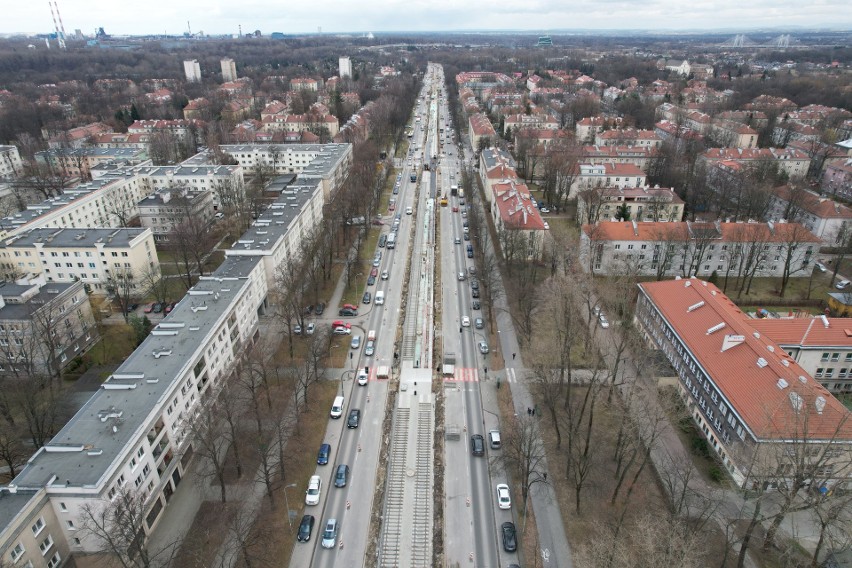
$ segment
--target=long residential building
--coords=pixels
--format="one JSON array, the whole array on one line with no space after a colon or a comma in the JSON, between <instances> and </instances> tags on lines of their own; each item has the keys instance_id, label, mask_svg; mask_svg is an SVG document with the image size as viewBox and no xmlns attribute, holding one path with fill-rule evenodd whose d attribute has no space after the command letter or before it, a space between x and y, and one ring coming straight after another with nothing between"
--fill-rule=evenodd
<instances>
[{"instance_id":1,"label":"long residential building","mask_svg":"<svg viewBox=\"0 0 852 568\"><path fill-rule=\"evenodd\" d=\"M735 304L713 284L693 278L639 284L635 321L648 342L666 356L678 377L677 390L691 417L731 477L739 486L750 489L762 489L789 482L794 475L805 475L812 490L850 488L852 441L852 423L849 410L816 381L777 343L757 330Z\"/></svg>"},{"instance_id":2,"label":"long residential building","mask_svg":"<svg viewBox=\"0 0 852 568\"><path fill-rule=\"evenodd\" d=\"M12 145L0 145L0 181L16 179L22 175L23 168L23 164L17 147Z\"/></svg>"},{"instance_id":3,"label":"long residential building","mask_svg":"<svg viewBox=\"0 0 852 568\"><path fill-rule=\"evenodd\" d=\"M0 246L0 273L5 280L31 279L40 277L49 282L83 282L93 293L106 294L119 278L123 280L128 273L139 279L138 286L143 287L141 277L147 274L156 278L161 271L151 228L86 228L82 229L38 228L4 239ZM137 284L129 283L134 289Z\"/></svg>"},{"instance_id":4,"label":"long residential building","mask_svg":"<svg viewBox=\"0 0 852 568\"><path fill-rule=\"evenodd\" d=\"M629 219L653 222L667 221L671 222L680 221L683 217L685 203L675 192L673 188L648 187L644 186L632 188L608 187L586 189L577 194L577 219L580 224L597 222L601 220L611 220L626 213Z\"/></svg>"},{"instance_id":5,"label":"long residential building","mask_svg":"<svg viewBox=\"0 0 852 568\"><path fill-rule=\"evenodd\" d=\"M641 276L671 277L710 276L716 273L721 277L727 274L733 277L758 276L766 277L781 276L786 271L790 277L808 277L822 242L800 224L792 223L652 222L620 221L602 221L595 224L582 225L580 251L584 269L598 275L609 275L629 272Z\"/></svg>"},{"instance_id":6,"label":"long residential building","mask_svg":"<svg viewBox=\"0 0 852 568\"><path fill-rule=\"evenodd\" d=\"M773 161L777 162L779 169L787 173L790 179L802 178L807 174L811 159L802 151L791 148L710 148L700 155L698 159L709 165L714 162L733 162L745 165L757 163L763 161Z\"/></svg>"},{"instance_id":7,"label":"long residential building","mask_svg":"<svg viewBox=\"0 0 852 568\"><path fill-rule=\"evenodd\" d=\"M214 403L225 378L230 375L240 354L259 338L259 318L267 312L269 284L288 255L298 255L299 240L317 227L323 211L325 178L320 174L333 166L324 152L318 153L318 163L303 168L312 174L283 189L274 204L260 215L249 231L227 252L225 260L213 274L201 277L189 292L48 444L40 448L0 496L0 558L41 566L45 561L38 545L50 534L51 545L41 550L57 551L51 566L60 566L70 554L96 553L102 548L94 535L77 530L83 525L83 508L90 505L105 506L127 492L145 504L142 540L156 527L194 456L193 422ZM332 155L351 155L351 146L330 151Z\"/></svg>"},{"instance_id":8,"label":"long residential building","mask_svg":"<svg viewBox=\"0 0 852 568\"><path fill-rule=\"evenodd\" d=\"M842 240L849 238L848 226L852 223L852 208L803 188L793 187L788 184L774 189L771 194L766 218L770 220L789 220L799 222L820 239L828 246L835 246L840 245Z\"/></svg>"}]
</instances>

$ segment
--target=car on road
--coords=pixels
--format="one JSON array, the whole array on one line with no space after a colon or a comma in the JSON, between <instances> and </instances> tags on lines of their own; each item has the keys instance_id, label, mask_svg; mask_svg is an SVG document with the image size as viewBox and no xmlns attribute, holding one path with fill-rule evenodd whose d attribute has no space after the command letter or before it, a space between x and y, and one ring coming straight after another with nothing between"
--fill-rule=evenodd
<instances>
[{"instance_id":1,"label":"car on road","mask_svg":"<svg viewBox=\"0 0 852 568\"><path fill-rule=\"evenodd\" d=\"M351 409L347 421L347 427L350 429L357 429L360 423L361 411L360 409Z\"/></svg>"},{"instance_id":2,"label":"car on road","mask_svg":"<svg viewBox=\"0 0 852 568\"><path fill-rule=\"evenodd\" d=\"M297 535L297 541L302 542L307 542L310 540L315 521L315 517L312 515L304 515L300 523Z\"/></svg>"},{"instance_id":3,"label":"car on road","mask_svg":"<svg viewBox=\"0 0 852 568\"><path fill-rule=\"evenodd\" d=\"M454 244L459 245L461 244L461 238L459 237L455 237L454 240Z\"/></svg>"},{"instance_id":4,"label":"car on road","mask_svg":"<svg viewBox=\"0 0 852 568\"><path fill-rule=\"evenodd\" d=\"M309 480L308 486L306 492L306 496L305 501L306 505L317 505L319 502L322 483L321 477L318 475L313 475Z\"/></svg>"},{"instance_id":5,"label":"car on road","mask_svg":"<svg viewBox=\"0 0 852 568\"><path fill-rule=\"evenodd\" d=\"M324 442L320 447L317 458L317 465L324 465L328 464L331 448L330 444Z\"/></svg>"},{"instance_id":6,"label":"car on road","mask_svg":"<svg viewBox=\"0 0 852 568\"><path fill-rule=\"evenodd\" d=\"M368 380L369 376L368 371L363 368L359 370L357 377L357 384L360 386L364 386L368 384Z\"/></svg>"},{"instance_id":7,"label":"car on road","mask_svg":"<svg viewBox=\"0 0 852 568\"><path fill-rule=\"evenodd\" d=\"M365 349L365 355L367 356L371 356L374 354L375 346L375 342L371 340L367 342Z\"/></svg>"},{"instance_id":8,"label":"car on road","mask_svg":"<svg viewBox=\"0 0 852 568\"><path fill-rule=\"evenodd\" d=\"M609 328L610 325L605 315L601 312L598 316L599 321L602 328L605 329Z\"/></svg>"},{"instance_id":9,"label":"car on road","mask_svg":"<svg viewBox=\"0 0 852 568\"><path fill-rule=\"evenodd\" d=\"M327 520L323 534L321 544L322 547L328 549L332 549L336 546L336 542L338 530L338 524L336 519L332 518ZM505 536L504 538L504 548L505 546Z\"/></svg>"},{"instance_id":10,"label":"car on road","mask_svg":"<svg viewBox=\"0 0 852 568\"><path fill-rule=\"evenodd\" d=\"M484 327L484 322L483 318L479 317L477 317L474 322L476 330L477 329L483 329Z\"/></svg>"},{"instance_id":11,"label":"car on road","mask_svg":"<svg viewBox=\"0 0 852 568\"><path fill-rule=\"evenodd\" d=\"M464 281L466 278L465 272L461 271L457 273L457 277L459 281Z\"/></svg>"},{"instance_id":12,"label":"car on road","mask_svg":"<svg viewBox=\"0 0 852 568\"><path fill-rule=\"evenodd\" d=\"M463 316L461 321L461 325L464 327L469 327L470 325L470 318L467 316Z\"/></svg>"},{"instance_id":13,"label":"car on road","mask_svg":"<svg viewBox=\"0 0 852 568\"><path fill-rule=\"evenodd\" d=\"M405 211L406 215L412 215L413 213L413 209L411 206L407 206Z\"/></svg>"},{"instance_id":14,"label":"car on road","mask_svg":"<svg viewBox=\"0 0 852 568\"><path fill-rule=\"evenodd\" d=\"M315 315L319 316L323 314L325 307L325 303L321 303L316 306L315 311Z\"/></svg>"},{"instance_id":15,"label":"car on road","mask_svg":"<svg viewBox=\"0 0 852 568\"><path fill-rule=\"evenodd\" d=\"M455 213L459 212L459 207L455 205L452 207L452 211Z\"/></svg>"},{"instance_id":16,"label":"car on road","mask_svg":"<svg viewBox=\"0 0 852 568\"><path fill-rule=\"evenodd\" d=\"M348 465L340 464L336 470L334 483L335 487L340 488L347 486L348 479L350 472Z\"/></svg>"},{"instance_id":17,"label":"car on road","mask_svg":"<svg viewBox=\"0 0 852 568\"><path fill-rule=\"evenodd\" d=\"M481 305L479 300L473 300L472 302L472 306L471 306L473 310L479 310L481 309Z\"/></svg>"},{"instance_id":18,"label":"car on road","mask_svg":"<svg viewBox=\"0 0 852 568\"><path fill-rule=\"evenodd\" d=\"M387 270L383 270L381 275L381 279L383 280L387 280L389 277L389 271Z\"/></svg>"},{"instance_id":19,"label":"car on road","mask_svg":"<svg viewBox=\"0 0 852 568\"><path fill-rule=\"evenodd\" d=\"M496 487L497 503L499 508L505 510L511 508L511 498L508 484L498 484Z\"/></svg>"},{"instance_id":20,"label":"car on road","mask_svg":"<svg viewBox=\"0 0 852 568\"><path fill-rule=\"evenodd\" d=\"M350 344L350 348L352 349L356 349L360 348L361 342L361 336L357 335L352 337Z\"/></svg>"},{"instance_id":21,"label":"car on road","mask_svg":"<svg viewBox=\"0 0 852 568\"><path fill-rule=\"evenodd\" d=\"M517 542L515 526L513 522L504 522L501 526L501 531L503 548L507 552L516 552L517 548Z\"/></svg>"},{"instance_id":22,"label":"car on road","mask_svg":"<svg viewBox=\"0 0 852 568\"><path fill-rule=\"evenodd\" d=\"M309 323L308 323L306 327L305 332L307 335L313 335L315 331L315 325L313 322Z\"/></svg>"},{"instance_id":23,"label":"car on road","mask_svg":"<svg viewBox=\"0 0 852 568\"><path fill-rule=\"evenodd\" d=\"M482 435L477 434L471 436L471 449L472 455L477 456L483 456L485 451L484 439Z\"/></svg>"},{"instance_id":24,"label":"car on road","mask_svg":"<svg viewBox=\"0 0 852 568\"><path fill-rule=\"evenodd\" d=\"M850 286L850 281L848 280L841 280L835 285L836 289L840 289L841 290L846 288Z\"/></svg>"},{"instance_id":25,"label":"car on road","mask_svg":"<svg viewBox=\"0 0 852 568\"><path fill-rule=\"evenodd\" d=\"M489 349L488 345L485 341L482 341L478 342L478 348L480 352L480 353L484 355L489 353Z\"/></svg>"},{"instance_id":26,"label":"car on road","mask_svg":"<svg viewBox=\"0 0 852 568\"><path fill-rule=\"evenodd\" d=\"M370 304L372 299L372 296L370 292L365 292L362 298L362 302L365 304ZM371 277L375 282L375 278L371 276Z\"/></svg>"}]
</instances>

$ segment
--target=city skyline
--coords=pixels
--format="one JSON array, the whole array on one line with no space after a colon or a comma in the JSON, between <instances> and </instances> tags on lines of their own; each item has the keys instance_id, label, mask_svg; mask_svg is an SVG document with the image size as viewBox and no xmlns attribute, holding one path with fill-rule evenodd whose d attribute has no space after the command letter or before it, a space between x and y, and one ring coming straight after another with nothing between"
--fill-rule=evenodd
<instances>
[{"instance_id":1,"label":"city skyline","mask_svg":"<svg viewBox=\"0 0 852 568\"><path fill-rule=\"evenodd\" d=\"M195 0L189 0L178 5L160 0L148 2L144 11L129 12L126 8L95 0L80 0L76 3L64 2L59 4L66 33L79 29L87 36L99 27L114 35L181 34L187 30L187 20L192 32L213 35L248 33L258 29L265 35L274 32L293 34L329 33L402 32L468 32L506 30L545 33L556 30L739 30L767 28L852 28L852 17L845 2L837 0L823 0L804 6L799 3L758 0L745 5L731 0L685 4L666 0L652 0L639 4L625 0L592 1L581 0L568 6L555 0L495 0L486 5L453 3L449 0L424 1L376 0L342 6L331 0L322 0L306 5L288 6L286 14L276 15L279 7L266 0L251 0L238 4L212 5ZM6 8L0 33L44 34L54 31L49 6L18 3Z\"/></svg>"}]
</instances>

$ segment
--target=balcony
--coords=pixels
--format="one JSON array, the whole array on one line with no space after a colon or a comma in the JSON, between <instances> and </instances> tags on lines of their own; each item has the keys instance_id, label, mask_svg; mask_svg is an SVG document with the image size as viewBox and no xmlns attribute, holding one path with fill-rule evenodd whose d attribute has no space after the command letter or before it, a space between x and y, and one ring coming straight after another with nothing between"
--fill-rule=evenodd
<instances>
[{"instance_id":1,"label":"balcony","mask_svg":"<svg viewBox=\"0 0 852 568\"><path fill-rule=\"evenodd\" d=\"M153 455L156 460L169 446L169 441L168 437L164 436L160 441L153 449Z\"/></svg>"},{"instance_id":2,"label":"balcony","mask_svg":"<svg viewBox=\"0 0 852 568\"><path fill-rule=\"evenodd\" d=\"M147 435L148 442L153 445L159 435L162 431L164 427L164 423L161 417L157 422L151 429Z\"/></svg>"}]
</instances>

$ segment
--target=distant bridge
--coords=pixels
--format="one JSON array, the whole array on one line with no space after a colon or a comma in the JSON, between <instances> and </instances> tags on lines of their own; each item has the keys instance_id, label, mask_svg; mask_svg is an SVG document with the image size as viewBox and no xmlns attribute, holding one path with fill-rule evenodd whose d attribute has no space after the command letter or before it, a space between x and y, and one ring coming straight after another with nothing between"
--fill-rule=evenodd
<instances>
[{"instance_id":1,"label":"distant bridge","mask_svg":"<svg viewBox=\"0 0 852 568\"><path fill-rule=\"evenodd\" d=\"M719 45L720 47L739 48L771 48L782 49L791 47L791 44L797 43L796 40L791 40L790 34L783 34L776 37L767 43L759 44L743 34L739 34Z\"/></svg>"}]
</instances>

